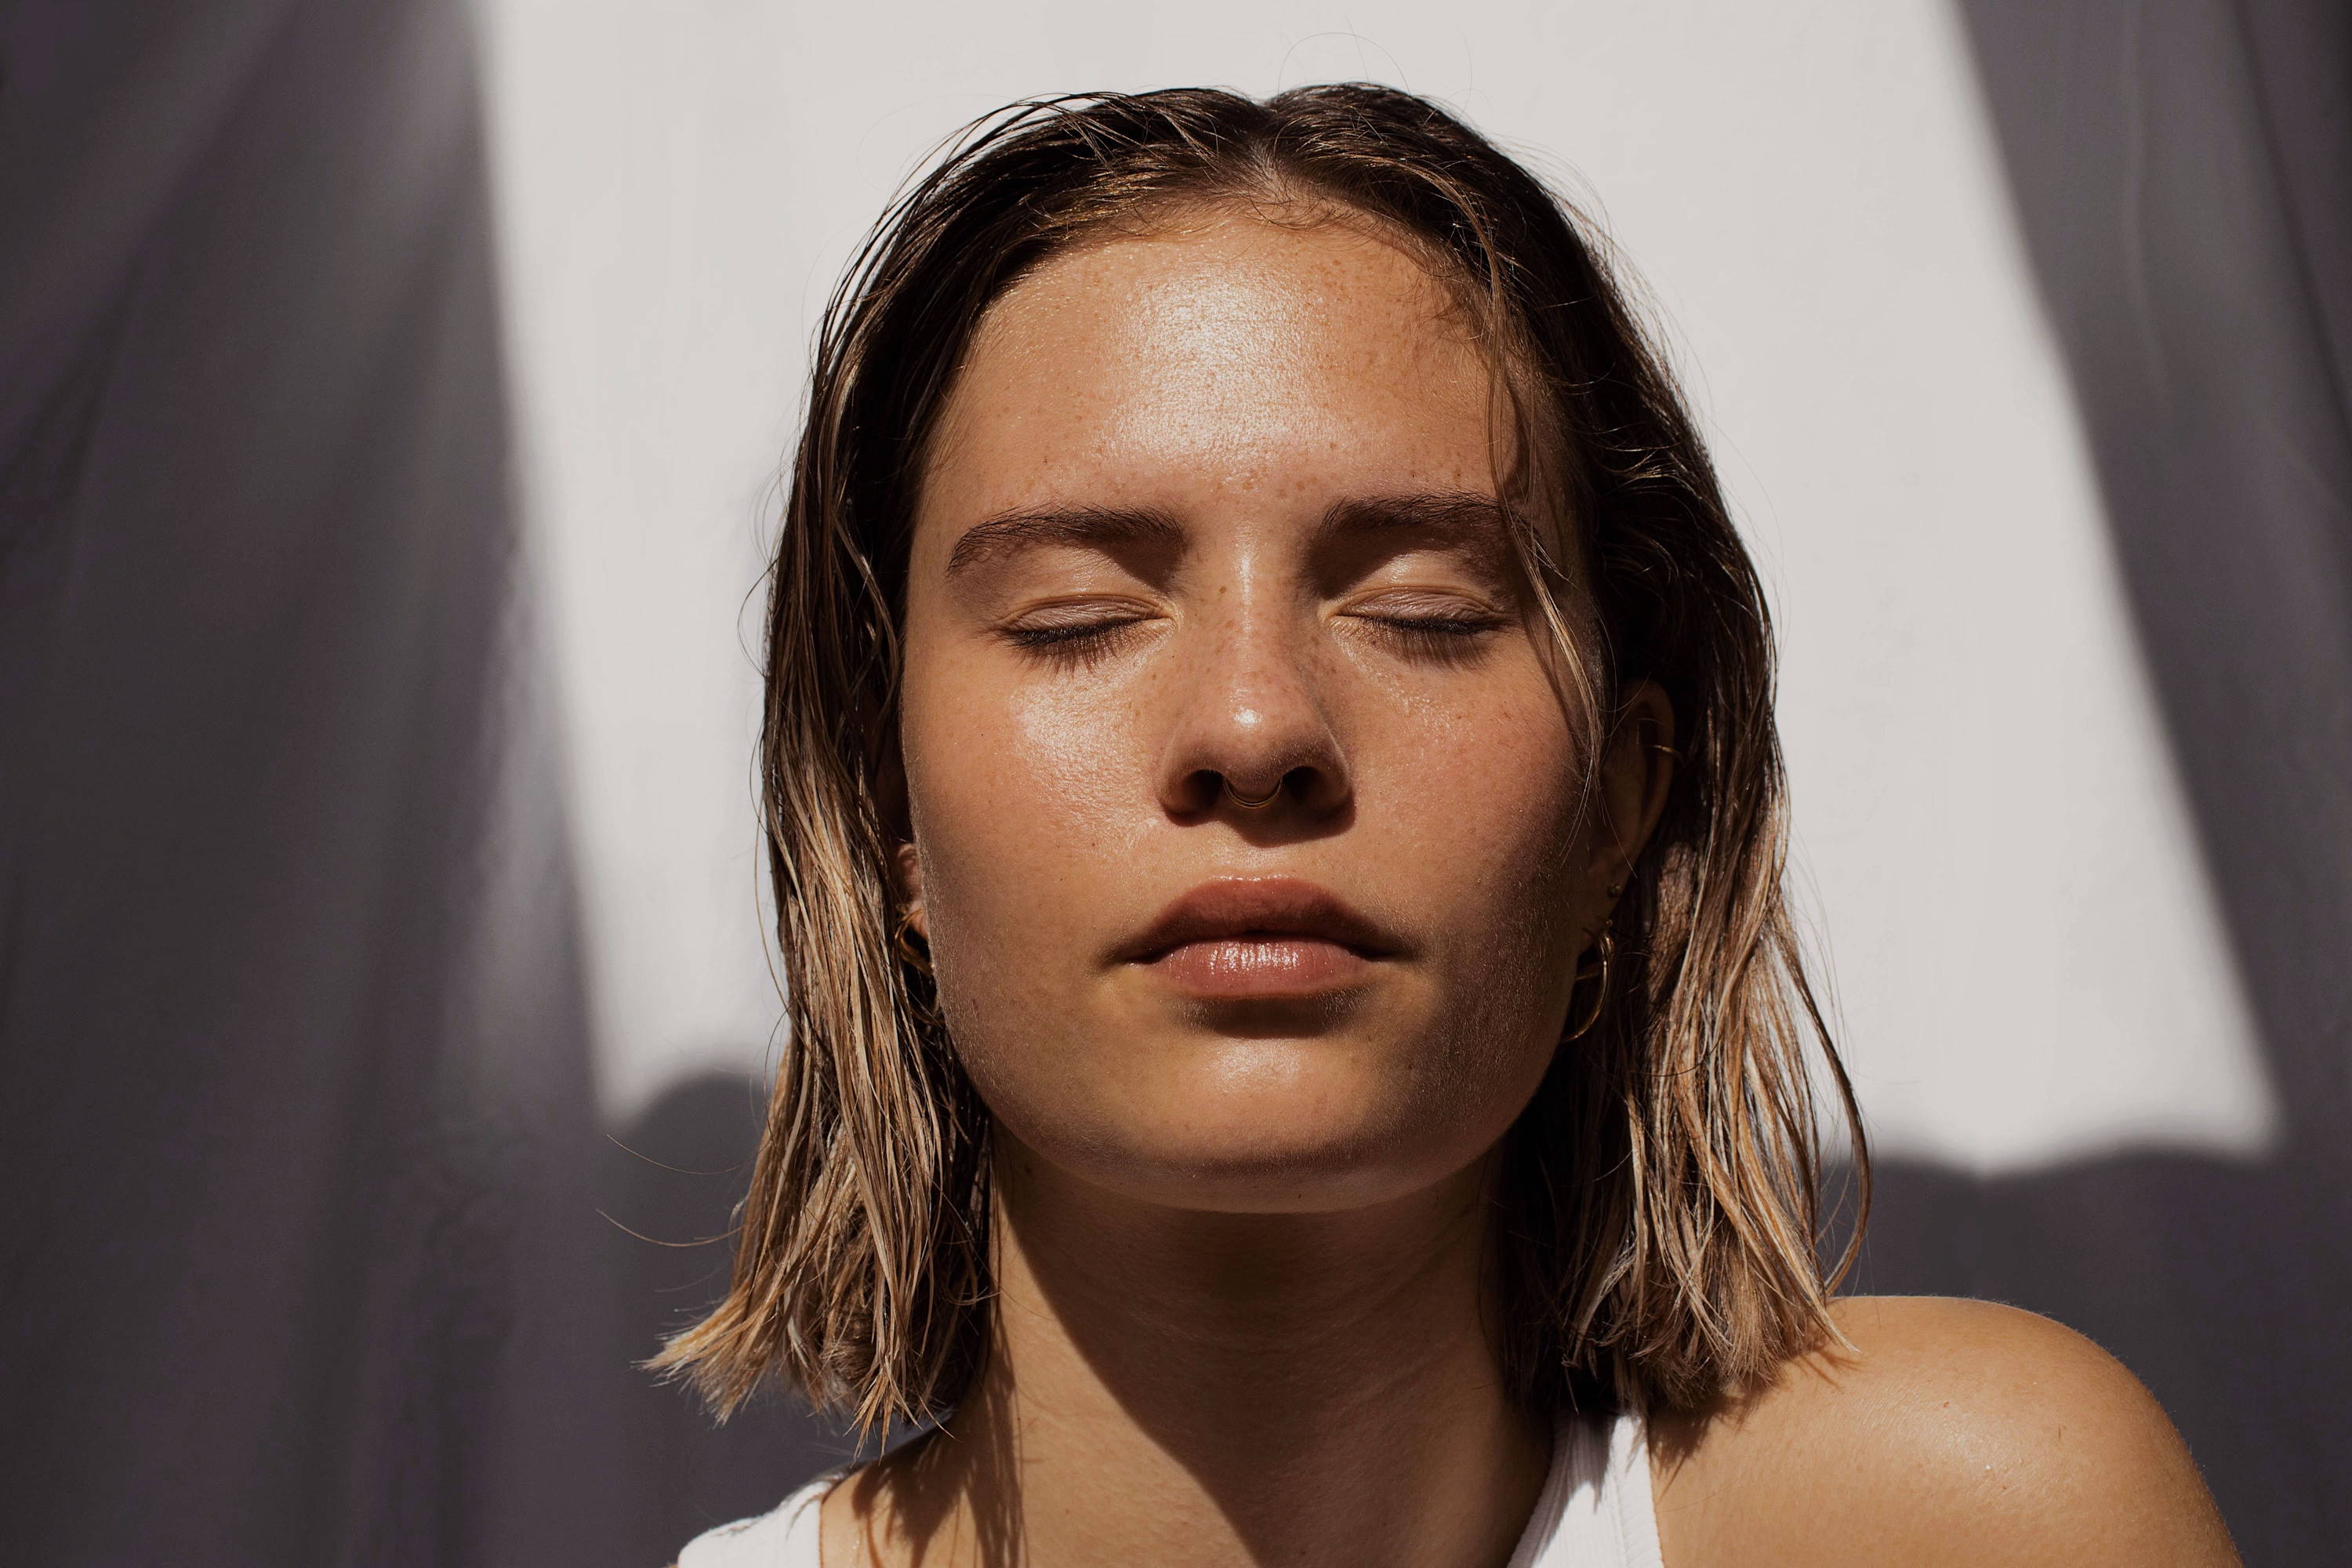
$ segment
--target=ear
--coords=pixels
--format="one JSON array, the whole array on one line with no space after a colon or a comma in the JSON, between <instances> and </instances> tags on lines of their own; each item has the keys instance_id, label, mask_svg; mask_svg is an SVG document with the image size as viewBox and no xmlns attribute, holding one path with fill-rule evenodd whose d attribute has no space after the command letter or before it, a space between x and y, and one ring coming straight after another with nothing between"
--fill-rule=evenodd
<instances>
[{"instance_id":1,"label":"ear","mask_svg":"<svg viewBox=\"0 0 2352 1568\"><path fill-rule=\"evenodd\" d=\"M1598 819L1591 840L1590 885L1599 889L1622 886L1662 815L1674 777L1675 726L1673 708L1658 684L1645 679L1633 683L1624 693L1602 757L1598 784Z\"/></svg>"},{"instance_id":2,"label":"ear","mask_svg":"<svg viewBox=\"0 0 2352 1568\"><path fill-rule=\"evenodd\" d=\"M901 842L895 850L893 869L897 894L913 931L928 942L929 937L920 862L916 847L911 842Z\"/></svg>"},{"instance_id":3,"label":"ear","mask_svg":"<svg viewBox=\"0 0 2352 1568\"><path fill-rule=\"evenodd\" d=\"M929 935L924 909L921 868L913 839L905 764L897 731L896 713L887 720L888 741L875 756L872 785L877 809L884 832L896 840L891 869L894 894L915 932L928 942Z\"/></svg>"}]
</instances>

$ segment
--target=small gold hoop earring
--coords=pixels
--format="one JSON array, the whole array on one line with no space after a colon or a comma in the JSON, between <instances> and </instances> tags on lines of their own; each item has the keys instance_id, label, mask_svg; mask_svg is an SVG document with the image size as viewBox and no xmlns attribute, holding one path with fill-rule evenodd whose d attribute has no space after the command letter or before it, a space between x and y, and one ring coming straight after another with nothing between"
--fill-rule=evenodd
<instances>
[{"instance_id":1,"label":"small gold hoop earring","mask_svg":"<svg viewBox=\"0 0 2352 1568\"><path fill-rule=\"evenodd\" d=\"M899 958L911 967L927 975L931 973L930 959L926 947L918 945L914 939L915 910L910 906L900 911L896 923L893 946Z\"/></svg>"},{"instance_id":2,"label":"small gold hoop earring","mask_svg":"<svg viewBox=\"0 0 2352 1568\"><path fill-rule=\"evenodd\" d=\"M1595 1026L1606 1004L1614 953L1613 918L1604 922L1596 942L1598 956L1597 974L1598 984L1591 1005L1582 1021L1565 1037L1569 1041L1580 1038ZM1577 979L1580 984L1595 971L1580 968Z\"/></svg>"}]
</instances>

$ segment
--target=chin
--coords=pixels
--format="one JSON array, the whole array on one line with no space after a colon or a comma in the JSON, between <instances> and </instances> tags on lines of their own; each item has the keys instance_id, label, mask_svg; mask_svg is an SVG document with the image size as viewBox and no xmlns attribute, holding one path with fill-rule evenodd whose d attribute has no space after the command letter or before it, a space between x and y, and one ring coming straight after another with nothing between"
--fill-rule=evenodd
<instances>
[{"instance_id":1,"label":"chin","mask_svg":"<svg viewBox=\"0 0 2352 1568\"><path fill-rule=\"evenodd\" d=\"M1016 1123L1012 1130L1039 1158L1073 1176L1129 1199L1183 1210L1234 1213L1318 1213L1377 1206L1433 1186L1476 1161L1508 1128L1510 1109L1427 1105L1427 1077L1409 1072L1367 1073L1323 1041L1231 1039L1206 1059L1192 1059L1176 1080L1140 1084L1104 1075L1109 1093L1081 1118L1064 1108L1019 1121L1086 1133L1032 1136Z\"/></svg>"}]
</instances>

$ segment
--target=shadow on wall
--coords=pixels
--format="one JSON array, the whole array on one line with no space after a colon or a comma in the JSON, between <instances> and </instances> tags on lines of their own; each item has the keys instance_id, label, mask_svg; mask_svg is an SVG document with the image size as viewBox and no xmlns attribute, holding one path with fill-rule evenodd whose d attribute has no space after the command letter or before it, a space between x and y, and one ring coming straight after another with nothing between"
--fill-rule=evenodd
<instances>
[{"instance_id":1,"label":"shadow on wall","mask_svg":"<svg viewBox=\"0 0 2352 1568\"><path fill-rule=\"evenodd\" d=\"M2343 1164L2287 1158L2255 1169L2200 1158L2150 1155L2104 1160L2031 1176L1987 1181L1906 1161L1885 1162L1864 1259L1847 1289L1858 1293L1961 1295L2005 1301L2046 1314L2102 1343L2150 1387L2186 1435L2248 1563L2320 1567L2339 1562L2351 1452L2340 1415L2352 1378L2352 1345L2344 1331Z\"/></svg>"},{"instance_id":2,"label":"shadow on wall","mask_svg":"<svg viewBox=\"0 0 2352 1568\"><path fill-rule=\"evenodd\" d=\"M600 1563L631 1524L630 1455L611 1413L627 1393L603 1242L578 1203L596 1135L558 773L517 578L500 338L468 20L461 0L276 0L202 7L85 1L0 6L0 1561L51 1564Z\"/></svg>"},{"instance_id":3,"label":"shadow on wall","mask_svg":"<svg viewBox=\"0 0 2352 1568\"><path fill-rule=\"evenodd\" d=\"M676 1084L610 1142L598 1171L598 1194L614 1231L626 1341L634 1356L651 1355L666 1335L695 1321L724 1293L732 1260L733 1210L746 1188L764 1116L763 1087L745 1076L712 1074ZM766 1388L719 1426L688 1388L640 1376L637 1462L652 1481L646 1563L664 1561L694 1535L713 1525L768 1510L801 1482L850 1459L856 1446L845 1426L811 1415L790 1394Z\"/></svg>"},{"instance_id":4,"label":"shadow on wall","mask_svg":"<svg viewBox=\"0 0 2352 1568\"><path fill-rule=\"evenodd\" d=\"M1963 0L1962 9L2046 312L2067 363L2139 632L2286 1121L2281 1148L2256 1165L2147 1154L2100 1160L2032 1176L1982 1181L1902 1161L1888 1161L1857 1289L1990 1296L2045 1312L2099 1340L2151 1385L2186 1433L2250 1564L2334 1563L2352 1529L2352 448L2345 393L2352 364L2352 10L2333 0Z\"/></svg>"}]
</instances>

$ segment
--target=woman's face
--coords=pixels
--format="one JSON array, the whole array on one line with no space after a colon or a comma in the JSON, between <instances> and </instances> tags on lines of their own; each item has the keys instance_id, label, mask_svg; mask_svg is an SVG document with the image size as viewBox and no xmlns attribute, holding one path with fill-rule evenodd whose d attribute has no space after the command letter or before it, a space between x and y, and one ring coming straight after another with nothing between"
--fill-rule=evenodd
<instances>
[{"instance_id":1,"label":"woman's face","mask_svg":"<svg viewBox=\"0 0 2352 1568\"><path fill-rule=\"evenodd\" d=\"M912 840L900 867L960 1056L1004 1131L1053 1166L1129 1196L1205 1210L1312 1211L1381 1202L1465 1170L1496 1142L1532 1095L1561 1036L1575 968L1655 804L1649 747L1616 746L1588 804L1585 744L1547 672L1544 630L1500 529L1493 371L1444 291L1412 258L1355 225L1283 226L1213 212L1062 253L993 305L971 346L929 451L908 571L901 738Z\"/></svg>"}]
</instances>

